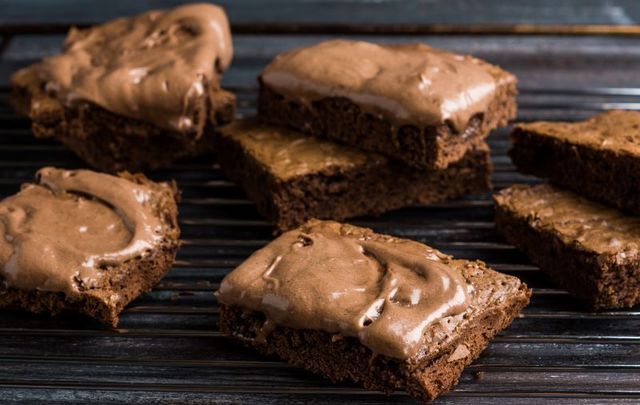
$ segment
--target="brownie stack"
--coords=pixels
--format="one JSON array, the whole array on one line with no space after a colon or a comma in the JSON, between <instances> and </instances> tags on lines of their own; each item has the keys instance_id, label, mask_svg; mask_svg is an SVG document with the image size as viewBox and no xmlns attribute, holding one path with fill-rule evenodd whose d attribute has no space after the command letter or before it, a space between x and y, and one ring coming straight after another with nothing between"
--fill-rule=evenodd
<instances>
[{"instance_id":1,"label":"brownie stack","mask_svg":"<svg viewBox=\"0 0 640 405\"><path fill-rule=\"evenodd\" d=\"M210 151L215 128L231 121L235 114L235 96L221 88L221 75L231 62L233 51L228 20L222 8L209 4L187 4L168 10L155 10L84 29L72 28L66 39L62 52L18 71L11 77L13 105L32 120L32 131L37 138L56 138L91 166L104 171L141 171L168 167L177 159L199 155Z\"/></svg>"},{"instance_id":2,"label":"brownie stack","mask_svg":"<svg viewBox=\"0 0 640 405\"><path fill-rule=\"evenodd\" d=\"M376 214L408 205L438 202L489 189L491 167L488 148L485 139L491 130L506 123L515 116L516 79L510 73L473 57L456 55L419 44L405 45L379 45L359 41L333 40L286 52L275 58L259 76L258 118L240 121L221 129L216 141L221 169L232 179L242 185L261 213L282 231L296 227L311 218L342 219L361 215Z\"/></svg>"},{"instance_id":3,"label":"brownie stack","mask_svg":"<svg viewBox=\"0 0 640 405\"><path fill-rule=\"evenodd\" d=\"M515 185L495 195L497 227L509 241L522 250L561 287L566 289L591 308L600 309L630 307L640 303L640 190L640 113L632 111L609 111L582 122L540 122L516 125L511 135L513 146L510 154L514 163L522 172L547 178L551 184L531 186Z\"/></svg>"}]
</instances>

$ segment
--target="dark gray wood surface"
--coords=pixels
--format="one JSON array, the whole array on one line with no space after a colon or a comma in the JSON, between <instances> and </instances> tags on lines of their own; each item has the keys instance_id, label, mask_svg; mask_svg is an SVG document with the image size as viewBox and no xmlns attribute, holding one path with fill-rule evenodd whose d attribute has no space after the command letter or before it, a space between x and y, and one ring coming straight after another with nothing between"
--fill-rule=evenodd
<instances>
[{"instance_id":1,"label":"dark gray wood surface","mask_svg":"<svg viewBox=\"0 0 640 405\"><path fill-rule=\"evenodd\" d=\"M509 23L634 24L640 22L640 3L634 0L485 0L481 1L473 0L224 0L215 2L224 6L234 23L277 23L284 22L307 23L378 24L418 24L441 23L461 24L478 23ZM96 22L150 9L168 7L185 2L177 0L146 0L142 1L120 0L101 1L71 0L48 1L44 0L5 0L0 3L0 23L85 22Z\"/></svg>"},{"instance_id":2,"label":"dark gray wood surface","mask_svg":"<svg viewBox=\"0 0 640 405\"><path fill-rule=\"evenodd\" d=\"M185 242L173 271L150 293L137 300L122 316L121 326L114 331L78 317L68 316L52 318L8 310L0 311L0 403L83 403L94 402L165 403L356 403L360 404L413 403L402 393L388 397L346 384L336 385L276 360L263 358L221 335L217 329L218 308L212 293L223 276L256 249L271 240L271 231L239 189L225 179L210 156L150 174L157 179L175 178L183 191L181 222ZM463 374L460 384L436 404L637 404L640 400L640 308L600 313L585 312L494 231L490 195L480 195L434 206L407 208L375 218L363 218L352 222L373 227L378 231L419 240L459 257L485 260L499 270L522 278L534 288L533 304ZM383 42L418 41L483 57L515 72L520 79L519 120L578 119L608 108L640 109L640 36L430 35L372 35L364 38ZM241 24L295 22L366 24L407 23L531 22L546 23L564 22L626 24L640 19L640 7L636 1L533 2L413 1L283 1L265 2L225 1L233 22ZM83 167L82 163L60 144L32 138L27 120L15 116L7 102L9 76L13 71L57 50L63 35L7 35L0 58L0 196L10 195L41 166ZM234 36L236 54L232 68L224 76L224 84L238 95L241 116L254 113L256 74L271 57L289 47L312 43L332 36L328 34L246 35ZM0 24L91 22L171 3L167 1L85 3L73 0L54 3L32 0L0 3ZM515 172L505 152L509 148L505 129L490 136L496 190L517 182L536 182Z\"/></svg>"}]
</instances>

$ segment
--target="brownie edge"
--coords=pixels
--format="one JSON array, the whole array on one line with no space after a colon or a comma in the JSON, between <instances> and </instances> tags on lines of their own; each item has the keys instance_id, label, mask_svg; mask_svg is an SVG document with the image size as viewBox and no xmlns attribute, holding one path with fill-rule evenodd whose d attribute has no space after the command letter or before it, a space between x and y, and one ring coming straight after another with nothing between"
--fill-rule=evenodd
<instances>
[{"instance_id":1,"label":"brownie edge","mask_svg":"<svg viewBox=\"0 0 640 405\"><path fill-rule=\"evenodd\" d=\"M499 86L499 95L490 105L488 110L482 114L472 117L465 129L460 133L456 133L447 125L439 125L421 128L413 125L394 126L391 122L367 113L356 104L345 98L327 98L316 101L309 107L298 102L288 100L265 85L261 84L258 102L258 112L261 118L272 124L284 126L298 130L311 136L324 137L354 146L367 151L380 153L417 169L442 169L463 157L473 146L484 140L492 129L506 125L516 114L515 96L517 92L514 83Z\"/></svg>"},{"instance_id":2,"label":"brownie edge","mask_svg":"<svg viewBox=\"0 0 640 405\"><path fill-rule=\"evenodd\" d=\"M29 117L32 121L32 131L36 138L54 138L69 147L75 154L92 167L111 173L126 170L132 172L169 167L176 159L196 156L213 151L213 135L216 127L231 122L235 114L235 95L220 89L211 90L205 113L209 118L201 135L197 136L170 131L141 120L122 116L109 111L95 104L87 102L79 106L69 107L45 92L40 81L26 74L19 82L12 82L11 102L18 112Z\"/></svg>"},{"instance_id":3,"label":"brownie edge","mask_svg":"<svg viewBox=\"0 0 640 405\"><path fill-rule=\"evenodd\" d=\"M457 383L464 368L475 360L488 345L493 337L502 330L510 325L528 303L528 293L524 287L516 297L506 300L503 306L489 311L476 323L456 339L454 344L448 347L432 360L414 364L405 363L383 355L376 355L353 338L339 338L327 332L279 327L272 331L266 341L262 343L255 339L264 322L264 315L258 312L244 310L240 307L220 305L220 328L225 334L238 338L248 347L252 347L265 356L276 356L294 365L321 375L335 383L354 382L370 390L382 391L389 394L397 390L405 390L416 399L427 402L450 390ZM457 355L457 350L463 354Z\"/></svg>"},{"instance_id":4,"label":"brownie edge","mask_svg":"<svg viewBox=\"0 0 640 405\"><path fill-rule=\"evenodd\" d=\"M612 216L600 217L595 212L615 212L612 208L579 197L569 191L560 190L548 185L530 186L515 185L495 195L496 225L497 229L505 238L528 256L529 260L547 274L556 285L567 290L589 308L596 310L632 307L640 302L640 254L632 242L627 243L606 225L598 228L598 223L620 223L625 221L621 214L617 219ZM533 207L531 203L519 208L512 206L509 200L512 194L531 192L542 198L550 198L550 193L561 193L572 207L572 222L577 224L582 216L588 216L594 220L585 231L591 230L601 238L601 242L620 247L605 251L596 250L586 245L582 239L563 233L562 228L566 228L567 221L548 222L543 216L545 212L553 213L554 208L547 203ZM581 208L576 204L586 204L593 210L593 214L581 214ZM629 216L630 221L639 221ZM554 222L559 228L553 227Z\"/></svg>"},{"instance_id":5,"label":"brownie edge","mask_svg":"<svg viewBox=\"0 0 640 405\"><path fill-rule=\"evenodd\" d=\"M269 220L281 231L294 228L311 218L342 220L346 218L364 215L374 215L414 204L428 204L458 198L466 194L481 193L490 189L491 164L487 145L482 141L470 150L458 161L454 162L444 169L427 170L412 168L372 152L365 152L329 141L307 136L296 131L252 122L247 120L240 120L219 130L215 140L216 149L224 152L217 155L220 166L225 175L243 187L248 196L257 206L258 211ZM318 168L308 169L284 178L274 171L274 164L261 161L246 138L254 134L265 136L260 143L260 147L285 160L299 159L299 156L286 158L292 145L305 145L308 150L319 151L323 150L335 157L341 157L340 161Z\"/></svg>"},{"instance_id":6,"label":"brownie edge","mask_svg":"<svg viewBox=\"0 0 640 405\"><path fill-rule=\"evenodd\" d=\"M0 307L16 307L35 313L47 313L53 315L62 313L73 312L88 316L113 327L117 327L120 312L132 301L158 283L171 268L180 244L180 231L177 219L177 200L179 196L175 183L154 183L141 174L130 174L125 172L118 175L134 184L142 185L154 191L154 196L149 202L153 211L165 228L162 237L157 246L147 254L109 267L99 285L93 286L71 296L62 292L39 290L24 290L8 286L0 275Z\"/></svg>"},{"instance_id":7,"label":"brownie edge","mask_svg":"<svg viewBox=\"0 0 640 405\"><path fill-rule=\"evenodd\" d=\"M513 144L509 154L517 169L524 173L546 178L552 183L601 202L606 203L640 216L640 156L624 153L624 150L605 149L591 144L582 144L550 135L530 124L526 126L515 126L510 136ZM549 123L548 125L557 125L560 132L562 123Z\"/></svg>"},{"instance_id":8,"label":"brownie edge","mask_svg":"<svg viewBox=\"0 0 640 405\"><path fill-rule=\"evenodd\" d=\"M375 233L367 229L333 222L312 220L295 231L289 232L279 239L281 248L283 240L294 241L296 232L301 232L288 254L278 256L273 264L266 256L278 251L275 246L257 252L241 266L241 271L224 280L217 294L221 307L219 322L222 332L236 338L265 355L275 355L293 364L324 376L334 382L353 381L368 389L390 393L396 390L406 390L411 396L426 402L449 390L458 380L463 368L477 358L493 336L509 325L529 301L530 289L516 278L495 272L479 261L456 260L424 245ZM319 242L323 252L333 251L333 247L326 247L316 232L332 228L337 234L325 234L325 238L333 238L337 235L351 243L361 243L369 249L383 245L394 251L427 254L421 261L438 262L462 276L469 294L469 306L460 313L436 319L426 326L418 340L408 339L420 349L407 357L399 357L373 350L363 334L351 335L324 329L287 326L265 315L271 310L249 309L260 299L254 285L248 290L238 289L247 275L259 269L268 272L269 279L282 277L300 288L297 280L284 275L297 270L282 267L282 263L297 266L288 255L318 255L317 251L299 250ZM310 304L308 294L302 294L301 308L296 302L269 290L268 301L279 305L289 302L288 313L298 313ZM420 301L410 303L395 295L380 312L374 323L382 319L384 311L394 311L394 305L403 302L404 311L414 310ZM319 308L331 307L333 298L327 298L327 302L308 308L309 313L322 318L331 317L332 311L319 313ZM341 274L339 289L345 294L354 294L353 285ZM400 271L400 262L392 262L389 267ZM242 293L243 301L236 302L232 296ZM342 263L343 257L341 252L334 263ZM309 320L302 325L319 324L314 320ZM318 284L314 280L310 287L314 292ZM409 286L399 281L399 290ZM408 337L397 335L396 339L403 341ZM400 317L407 316L407 312L400 312ZM387 276L377 282L384 284ZM322 271L315 267L309 271ZM345 272L353 269L343 268Z\"/></svg>"}]
</instances>

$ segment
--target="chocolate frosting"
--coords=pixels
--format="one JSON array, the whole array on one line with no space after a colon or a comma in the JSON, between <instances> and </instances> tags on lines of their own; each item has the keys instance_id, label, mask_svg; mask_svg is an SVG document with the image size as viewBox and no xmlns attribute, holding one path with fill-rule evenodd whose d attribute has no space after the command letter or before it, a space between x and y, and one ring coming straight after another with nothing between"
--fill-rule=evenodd
<instances>
[{"instance_id":1,"label":"chocolate frosting","mask_svg":"<svg viewBox=\"0 0 640 405\"><path fill-rule=\"evenodd\" d=\"M425 126L448 124L461 133L474 115L484 113L494 97L499 80L513 77L496 67L473 57L453 54L421 44L381 45L361 41L343 40L331 40L307 47L294 49L278 56L262 71L260 78L262 83L287 98L299 102L310 103L319 99L331 97L346 97L371 113L382 115L396 124L409 124Z\"/></svg>"},{"instance_id":2,"label":"chocolate frosting","mask_svg":"<svg viewBox=\"0 0 640 405\"><path fill-rule=\"evenodd\" d=\"M438 252L418 243L390 238L381 240L363 236L358 237L345 235L339 223L319 221L314 226L287 232L253 255L224 279L217 294L218 300L225 305L237 305L264 313L267 317L264 333L268 332L269 325L279 325L296 328L320 330L358 338L363 344L374 352L397 358L408 358L416 354L421 347L427 327L445 317L460 314L466 310L469 304L468 286L460 270L447 265L441 259Z\"/></svg>"},{"instance_id":3,"label":"chocolate frosting","mask_svg":"<svg viewBox=\"0 0 640 405\"><path fill-rule=\"evenodd\" d=\"M498 204L521 217L525 217L532 227L536 229L553 233L565 243L578 245L584 249L600 254L615 254L621 259L638 257L640 243L640 218L627 215L617 210L581 197L569 191L562 190L547 184L532 186L515 185L496 194L495 199Z\"/></svg>"},{"instance_id":4,"label":"chocolate frosting","mask_svg":"<svg viewBox=\"0 0 640 405\"><path fill-rule=\"evenodd\" d=\"M517 128L542 135L577 144L610 151L619 154L625 154L640 157L640 112L632 111L612 110L597 115L587 120L579 122L551 122L543 121L517 125Z\"/></svg>"},{"instance_id":5,"label":"chocolate frosting","mask_svg":"<svg viewBox=\"0 0 640 405\"><path fill-rule=\"evenodd\" d=\"M85 170L70 171L52 168L43 168L37 174L35 184L25 184L19 193L0 202L0 232L3 236L0 240L0 276L9 287L25 290L39 290L61 292L71 295L98 285L103 275L110 267L145 254L156 247L162 240L163 226L150 203L153 191L148 187L117 177Z\"/></svg>"},{"instance_id":6,"label":"chocolate frosting","mask_svg":"<svg viewBox=\"0 0 640 405\"><path fill-rule=\"evenodd\" d=\"M165 129L200 133L206 121L207 92L219 86L219 74L229 66L233 54L229 25L223 9L210 4L192 4L178 7L169 11L151 11L129 18L122 18L84 30L73 29L68 33L62 54L45 59L40 63L22 70L16 75L28 75L34 70L45 85L45 89L54 95L67 106L86 101L94 103L110 111L124 116L143 120Z\"/></svg>"},{"instance_id":7,"label":"chocolate frosting","mask_svg":"<svg viewBox=\"0 0 640 405\"><path fill-rule=\"evenodd\" d=\"M298 132L279 127L275 127L257 123L255 119L242 119L219 129L221 133L239 142L256 159L271 171L273 175L283 180L287 180L295 177L330 169L349 169L363 164L367 162L383 162L385 158L375 153L364 153L357 149L318 138L306 136Z\"/></svg>"}]
</instances>

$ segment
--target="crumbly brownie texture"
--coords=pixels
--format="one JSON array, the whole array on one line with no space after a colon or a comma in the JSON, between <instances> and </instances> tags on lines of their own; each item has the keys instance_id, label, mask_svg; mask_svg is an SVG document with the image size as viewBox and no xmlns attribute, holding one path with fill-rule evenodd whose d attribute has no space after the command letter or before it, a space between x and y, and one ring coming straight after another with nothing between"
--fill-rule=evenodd
<instances>
[{"instance_id":1,"label":"crumbly brownie texture","mask_svg":"<svg viewBox=\"0 0 640 405\"><path fill-rule=\"evenodd\" d=\"M230 178L242 186L251 200L255 202L260 213L274 223L279 230L291 229L314 217L339 220L362 215L375 215L408 205L433 203L456 198L469 193L480 193L490 189L491 165L487 146L482 140L460 160L443 169L432 170L414 169L374 153L365 153L353 148L301 134L295 131L257 123L253 120L242 120L222 128L215 142L216 149L225 152L219 154L218 159L222 170Z\"/></svg>"},{"instance_id":2,"label":"crumbly brownie texture","mask_svg":"<svg viewBox=\"0 0 640 405\"><path fill-rule=\"evenodd\" d=\"M57 255L52 256L39 262L35 256L22 258L36 261L37 266L18 269L21 280L12 280L0 271L0 307L20 308L36 313L48 313L55 315L64 312L75 312L94 318L101 322L114 327L118 325L118 316L125 306L143 293L149 290L170 270L179 246L179 229L177 219L177 208L176 201L178 193L174 183L156 183L139 174L120 173L119 178L126 180L135 191L140 196L147 196L148 200L144 203L153 217L152 222L156 224L157 232L153 245L147 245L143 252L135 250L126 252L117 260L107 254L103 259L97 258L96 269L83 269L74 277L68 280L55 276L43 284L38 284L44 276L52 276L47 272L56 262ZM72 246L68 251L64 238L60 236L61 243L59 252L74 251ZM70 261L63 261L60 273L68 273ZM49 244L35 247L36 251L51 252ZM79 200L87 197L80 190L76 190ZM140 242L143 238L135 232L132 237ZM124 191L115 186L116 192L122 194ZM3 263L5 271L10 268L8 263ZM42 169L40 176L45 177L44 171L53 169ZM89 233L93 224L87 223L85 229L89 227ZM43 180L38 179L37 184L45 184ZM107 234L111 228L101 231ZM13 287L18 283L21 288ZM59 248L54 244L53 249Z\"/></svg>"},{"instance_id":3,"label":"crumbly brownie texture","mask_svg":"<svg viewBox=\"0 0 640 405\"><path fill-rule=\"evenodd\" d=\"M208 109L210 120L200 137L186 136L174 131L168 131L141 120L129 118L112 113L95 104L87 103L79 107L69 108L53 97L47 95L42 89L42 83L34 83L32 87L15 87L12 96L13 103L18 108L28 108L24 112L31 118L33 134L38 138L54 138L63 143L88 164L94 168L113 173L125 170L134 172L168 167L177 159L201 155L213 151L213 138L216 127L231 122L235 114L235 96L223 90L213 91Z\"/></svg>"},{"instance_id":4,"label":"crumbly brownie texture","mask_svg":"<svg viewBox=\"0 0 640 405\"><path fill-rule=\"evenodd\" d=\"M588 306L594 309L602 309L630 307L640 303L640 223L640 219L578 196L572 192L558 189L552 186L544 184L535 186L515 185L495 195L497 228L507 240L527 254L530 260L548 274L557 285L569 291Z\"/></svg>"},{"instance_id":5,"label":"crumbly brownie texture","mask_svg":"<svg viewBox=\"0 0 640 405\"><path fill-rule=\"evenodd\" d=\"M297 49L279 56L259 76L260 89L258 110L261 117L269 123L287 126L318 137L326 137L369 151L375 151L418 168L442 168L460 159L493 129L507 124L516 114L516 79L512 74L478 59L451 54L422 45L381 46L357 41L339 41L326 42L307 48ZM349 63L349 57L361 58L358 62ZM361 68L354 68L363 64L361 59L370 62ZM388 63L401 65L384 68ZM302 58L308 62L301 65Z\"/></svg>"},{"instance_id":6,"label":"crumbly brownie texture","mask_svg":"<svg viewBox=\"0 0 640 405\"><path fill-rule=\"evenodd\" d=\"M17 109L32 118L34 135L41 138L55 137L68 146L89 164L100 169L113 172L124 170L134 171L164 167L177 159L210 151L213 128L232 121L235 108L235 97L220 88L220 77L231 61L232 47L227 19L222 9L211 4L183 5L168 11L152 11L128 18L119 19L84 30L71 29L61 53L19 71L12 78L12 100Z\"/></svg>"},{"instance_id":7,"label":"crumbly brownie texture","mask_svg":"<svg viewBox=\"0 0 640 405\"><path fill-rule=\"evenodd\" d=\"M280 238L299 238L298 245L293 245L288 255L278 250L283 257L272 264L262 260L269 248L276 249L277 240L256 254L228 276L231 287L223 282L217 294L221 303L220 326L223 332L237 338L266 355L275 355L291 363L322 375L336 382L353 381L368 389L384 391L404 390L419 400L428 401L449 390L457 381L464 367L476 359L495 334L507 327L529 301L530 290L516 278L495 272L479 261L457 260L419 243L376 234L370 230L331 222L311 221L299 229L285 234ZM236 292L233 286L247 269L253 267L269 273L264 280L271 280L298 271L290 255L296 255L296 250L313 247L317 242L320 246L308 255L322 255L322 250L337 254L335 260L318 262L302 255L301 260L308 260L317 267L327 266L336 268L308 268L302 281L311 284L301 291L302 302L288 302L291 309L282 320L274 319L274 308L250 308L254 303L255 284L245 293L246 300L238 304L231 298ZM331 316L341 316L342 311L319 313L319 308L344 308L351 311L353 302L365 302L365 319L348 325L361 324L361 331L355 336L340 329L336 330L285 326L298 311L313 313L312 319L297 319L302 324L314 325L331 321ZM411 321L427 319L441 303L442 295L435 294L427 300L423 289L432 290L443 273L449 280L448 287L460 285L467 289L466 306L458 307L454 313L441 313L425 326L417 336L414 329L400 327L409 325ZM369 289L357 288L368 273L359 267L373 260L373 268L384 272L377 278L378 287ZM381 342L388 342L377 348L414 347L408 356L392 356L370 348ZM364 250L345 261L344 253L353 243L361 245ZM390 338L385 333L396 329L414 332L411 337L392 333L390 340L377 341L371 337ZM391 293L382 307L374 301L376 294L382 294ZM274 304L291 297L278 295L278 290L270 291ZM435 266L427 279L416 276L430 266ZM399 290L388 290L391 278L397 281ZM379 311L376 316L366 306L370 303ZM371 294L371 302L365 300L358 294ZM305 307L309 301L318 307ZM328 289L324 283L329 285L327 294L316 296ZM346 293L347 302L330 302L344 299ZM338 248L330 243L346 244ZM294 284L301 279L289 278ZM283 263L294 268L284 268ZM303 299L309 295L312 301ZM327 273L325 280L320 275Z\"/></svg>"},{"instance_id":8,"label":"crumbly brownie texture","mask_svg":"<svg viewBox=\"0 0 640 405\"><path fill-rule=\"evenodd\" d=\"M609 204L636 214L640 214L640 111L608 111L581 122L540 122L516 125L511 134L513 145L510 155L514 163L520 171L549 179L551 183L570 189L587 197Z\"/></svg>"}]
</instances>

